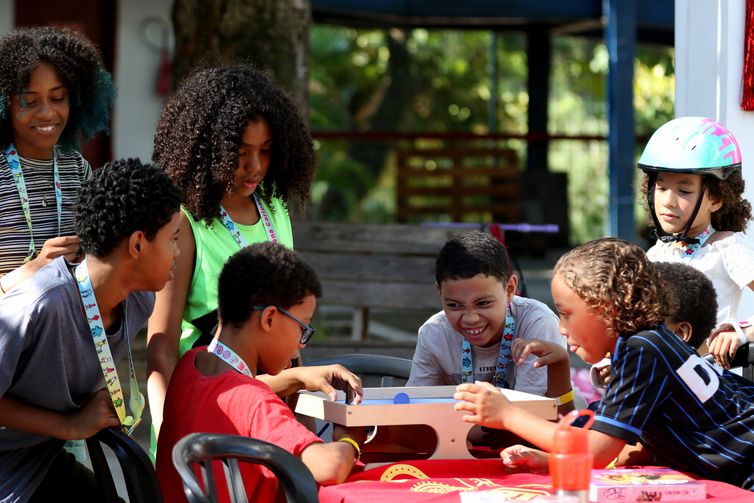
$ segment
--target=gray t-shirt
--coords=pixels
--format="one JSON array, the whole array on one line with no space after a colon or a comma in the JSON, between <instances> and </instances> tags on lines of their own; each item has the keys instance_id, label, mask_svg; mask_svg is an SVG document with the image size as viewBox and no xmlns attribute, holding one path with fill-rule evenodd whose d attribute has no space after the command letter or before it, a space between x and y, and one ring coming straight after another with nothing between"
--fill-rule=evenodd
<instances>
[{"instance_id":1,"label":"gray t-shirt","mask_svg":"<svg viewBox=\"0 0 754 503\"><path fill-rule=\"evenodd\" d=\"M440 311L425 322L418 332L418 339L407 386L457 385L461 383L461 360L462 336L452 328L444 312ZM565 348L565 338L559 334L558 318L546 305L536 300L514 296L511 302L511 312L516 322L514 339L537 339L558 344ZM537 357L531 354L522 365L518 366L511 362L506 377L506 388L543 396L547 388L547 367L534 368L533 364ZM484 348L472 346L473 378L480 381L491 382L494 376L499 350L499 344Z\"/></svg>"},{"instance_id":2,"label":"gray t-shirt","mask_svg":"<svg viewBox=\"0 0 754 503\"><path fill-rule=\"evenodd\" d=\"M85 318L76 282L62 256L41 269L30 279L0 298L0 397L10 397L28 404L69 414L79 408L91 393L105 386L101 369L88 324ZM62 447L65 441L0 426L0 502L25 501L33 494L44 476L52 460ZM127 353L126 332L131 340L145 324L154 304L154 292L133 292L126 300L127 330L121 325L116 332L107 335L114 361L117 361ZM121 382L128 382L128 375L119 375Z\"/></svg>"}]
</instances>

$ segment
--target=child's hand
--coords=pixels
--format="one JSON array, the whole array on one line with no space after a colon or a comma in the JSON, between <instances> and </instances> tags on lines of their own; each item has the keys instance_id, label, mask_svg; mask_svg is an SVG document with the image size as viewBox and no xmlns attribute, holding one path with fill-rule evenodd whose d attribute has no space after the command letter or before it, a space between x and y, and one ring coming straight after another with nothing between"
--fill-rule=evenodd
<instances>
[{"instance_id":1,"label":"child's hand","mask_svg":"<svg viewBox=\"0 0 754 503\"><path fill-rule=\"evenodd\" d=\"M545 366L568 361L568 355L566 351L562 346L552 343L540 340L532 339L527 340L521 339L515 339L511 346L511 353L513 361L518 365L522 365L530 354L540 357L533 363L533 368L539 368Z\"/></svg>"},{"instance_id":2,"label":"child's hand","mask_svg":"<svg viewBox=\"0 0 754 503\"><path fill-rule=\"evenodd\" d=\"M474 384L466 383L458 386L453 398L460 401L453 406L455 410L470 413L462 417L463 421L499 429L505 429L502 419L506 408L510 406L510 402L496 387L489 383L478 381Z\"/></svg>"},{"instance_id":3,"label":"child's hand","mask_svg":"<svg viewBox=\"0 0 754 503\"><path fill-rule=\"evenodd\" d=\"M607 386L610 381L611 377L611 365L610 364L600 367L594 369L594 382L599 386L603 388Z\"/></svg>"},{"instance_id":4,"label":"child's hand","mask_svg":"<svg viewBox=\"0 0 754 503\"><path fill-rule=\"evenodd\" d=\"M337 364L324 366L302 367L299 368L300 376L303 386L307 391L321 391L327 394L329 398L333 401L337 399L336 389L345 392L348 387L352 389L354 394L354 398L351 404L357 404L361 402L363 394L361 379L357 376L341 365Z\"/></svg>"},{"instance_id":5,"label":"child's hand","mask_svg":"<svg viewBox=\"0 0 754 503\"><path fill-rule=\"evenodd\" d=\"M40 267L60 256L65 255L67 260L73 261L77 258L80 242L78 236L59 236L45 241L38 257L34 259L39 263Z\"/></svg>"},{"instance_id":6,"label":"child's hand","mask_svg":"<svg viewBox=\"0 0 754 503\"><path fill-rule=\"evenodd\" d=\"M104 428L120 426L120 421L114 409L108 389L104 388L92 394L82 406L74 413L68 416L67 432L65 440L79 440L89 438Z\"/></svg>"},{"instance_id":7,"label":"child's hand","mask_svg":"<svg viewBox=\"0 0 754 503\"><path fill-rule=\"evenodd\" d=\"M738 334L730 323L724 323L713 331L707 342L709 351L714 357L717 364L726 369L730 369L730 360L736 353L742 342ZM745 336L750 340L749 332L754 329L748 326L745 331Z\"/></svg>"},{"instance_id":8,"label":"child's hand","mask_svg":"<svg viewBox=\"0 0 754 503\"><path fill-rule=\"evenodd\" d=\"M542 451L518 444L509 447L505 449L500 453L505 469L510 472L521 472L544 473L548 473L548 454Z\"/></svg>"}]
</instances>

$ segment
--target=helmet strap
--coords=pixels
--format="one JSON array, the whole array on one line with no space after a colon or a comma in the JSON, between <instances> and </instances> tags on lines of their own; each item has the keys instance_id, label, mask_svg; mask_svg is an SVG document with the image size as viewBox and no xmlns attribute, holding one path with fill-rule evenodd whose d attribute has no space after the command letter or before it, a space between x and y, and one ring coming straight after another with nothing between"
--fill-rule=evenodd
<instances>
[{"instance_id":1,"label":"helmet strap","mask_svg":"<svg viewBox=\"0 0 754 503\"><path fill-rule=\"evenodd\" d=\"M696 217L699 211L705 194L706 188L706 184L703 175L702 177L702 185L700 194L692 214L685 229L683 233L680 234L678 240L683 242L687 244L699 244L699 239L687 236Z\"/></svg>"},{"instance_id":2,"label":"helmet strap","mask_svg":"<svg viewBox=\"0 0 754 503\"><path fill-rule=\"evenodd\" d=\"M698 244L700 240L688 236L688 233L691 229L693 223L700 209L706 189L706 184L703 175L701 192L691 216L684 231L678 234L670 234L664 231L655 212L654 195L657 173L649 173L648 196L648 202L651 215L655 228L651 231L650 236L665 243L676 242L682 242L688 244Z\"/></svg>"},{"instance_id":3,"label":"helmet strap","mask_svg":"<svg viewBox=\"0 0 754 503\"><path fill-rule=\"evenodd\" d=\"M675 236L664 231L655 212L654 196L657 174L651 171L648 175L648 184L647 195L650 214L654 224L654 229L651 230L650 237L666 243L676 241Z\"/></svg>"}]
</instances>

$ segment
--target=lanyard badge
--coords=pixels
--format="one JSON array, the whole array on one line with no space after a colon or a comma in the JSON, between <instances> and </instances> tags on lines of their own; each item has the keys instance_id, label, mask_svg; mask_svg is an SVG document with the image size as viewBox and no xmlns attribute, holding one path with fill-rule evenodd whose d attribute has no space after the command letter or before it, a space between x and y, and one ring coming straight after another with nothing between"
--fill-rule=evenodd
<instances>
[{"instance_id":1,"label":"lanyard badge","mask_svg":"<svg viewBox=\"0 0 754 503\"><path fill-rule=\"evenodd\" d=\"M275 243L278 241L276 232L268 211L267 211L258 195L254 192L253 196L258 212L266 234L269 241ZM241 234L236 225L225 208L220 204L220 217L223 224L230 233L240 248L248 247L248 243Z\"/></svg>"},{"instance_id":2,"label":"lanyard badge","mask_svg":"<svg viewBox=\"0 0 754 503\"><path fill-rule=\"evenodd\" d=\"M28 262L34 258L37 253L34 240L31 213L28 195L20 159L17 151L14 145L10 144L5 152L6 158L19 195L24 217L26 221L30 236L29 251L24 263ZM54 149L53 170L53 183L56 201L58 231L57 234L60 235L62 214L62 190L59 177L59 172L57 156L57 149Z\"/></svg>"},{"instance_id":3,"label":"lanyard badge","mask_svg":"<svg viewBox=\"0 0 754 503\"><path fill-rule=\"evenodd\" d=\"M218 357L221 360L228 364L240 373L252 378L255 378L251 371L251 370L242 358L235 353L232 349L225 345L216 338L214 338L207 348L207 352L211 353Z\"/></svg>"},{"instance_id":4,"label":"lanyard badge","mask_svg":"<svg viewBox=\"0 0 754 503\"><path fill-rule=\"evenodd\" d=\"M504 386L508 368L511 357L511 347L515 331L515 320L509 306L506 311L506 316L504 329L500 344L495 373L492 382L493 386L500 387ZM461 379L463 383L474 383L473 374L472 351L471 344L464 338L462 338L461 364L462 368Z\"/></svg>"},{"instance_id":5,"label":"lanyard badge","mask_svg":"<svg viewBox=\"0 0 754 503\"><path fill-rule=\"evenodd\" d=\"M129 400L128 405L132 415L127 415L124 400L124 395L113 359L89 275L86 260L85 260L75 268L75 276L87 320L104 377L110 396L124 432L129 436L140 422L145 401L144 397L139 391L128 332L126 301L124 301L123 316L123 329L128 349L129 371Z\"/></svg>"}]
</instances>

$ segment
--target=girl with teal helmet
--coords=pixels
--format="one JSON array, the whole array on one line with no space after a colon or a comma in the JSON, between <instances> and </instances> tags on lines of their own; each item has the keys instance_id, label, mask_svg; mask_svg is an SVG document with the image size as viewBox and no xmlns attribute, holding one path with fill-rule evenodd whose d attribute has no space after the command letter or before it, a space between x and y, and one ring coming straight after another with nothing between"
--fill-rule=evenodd
<instances>
[{"instance_id":1,"label":"girl with teal helmet","mask_svg":"<svg viewBox=\"0 0 754 503\"><path fill-rule=\"evenodd\" d=\"M678 241L690 244L699 244L699 239L688 234L701 206L707 186L706 181L710 176L724 181L733 173L741 170L741 152L735 137L723 126L712 119L701 117L682 117L667 122L654 133L647 144L638 163L638 167L648 174L648 189L647 193L651 216L655 227L654 232L661 241L666 242ZM654 205L654 191L658 172L682 173L702 175L702 189L693 212L683 232L674 234L666 233L657 217Z\"/></svg>"},{"instance_id":2,"label":"girl with teal helmet","mask_svg":"<svg viewBox=\"0 0 754 503\"><path fill-rule=\"evenodd\" d=\"M746 334L740 329L737 316L742 289L748 286L754 290L754 249L742 234L751 216L751 205L743 197L744 187L741 150L733 134L721 124L712 119L701 117L682 117L670 121L662 126L653 134L639 160L638 167L648 175L642 189L646 195L657 241L647 252L650 260L657 262L679 262L688 264L704 273L712 282L715 287L719 309L717 315L718 328L710 338L709 347L719 363L725 366L741 344L754 339L754 328L748 328Z\"/></svg>"}]
</instances>

